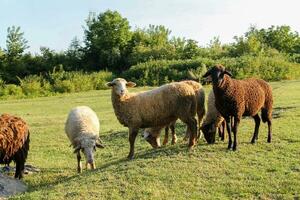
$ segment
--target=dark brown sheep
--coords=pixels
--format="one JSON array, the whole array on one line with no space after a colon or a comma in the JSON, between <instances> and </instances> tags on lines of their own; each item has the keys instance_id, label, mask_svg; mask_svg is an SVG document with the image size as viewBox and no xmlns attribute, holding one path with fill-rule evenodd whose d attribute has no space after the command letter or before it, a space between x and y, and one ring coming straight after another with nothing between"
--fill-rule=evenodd
<instances>
[{"instance_id":1,"label":"dark brown sheep","mask_svg":"<svg viewBox=\"0 0 300 200\"><path fill-rule=\"evenodd\" d=\"M0 164L9 164L13 160L16 164L16 168L15 177L20 179L23 177L24 169L24 165L28 154L29 148L29 141L30 143L29 134L29 129L26 123L21 118L13 116L6 114L0 115Z\"/></svg>"},{"instance_id":2,"label":"dark brown sheep","mask_svg":"<svg viewBox=\"0 0 300 200\"><path fill-rule=\"evenodd\" d=\"M242 80L236 80L231 78L231 73L226 70L222 65L216 65L206 72L206 73L203 77L211 78L213 85L213 89L215 96L215 104L217 109L226 120L226 125L228 132L229 140L228 145L228 149L233 148L231 149L236 150L237 146L237 134L238 126L243 115L244 116L250 116L254 118L255 122L255 128L251 143L255 143L258 137L260 122L261 121L258 113L261 109L261 115L262 121L268 123L268 138L267 140L270 144L272 135L271 131L272 109L273 100L272 95L272 90L269 84L262 80L253 78ZM232 115L234 123L232 128L234 136L233 147L232 144L231 133L230 118Z\"/></svg>"}]
</instances>

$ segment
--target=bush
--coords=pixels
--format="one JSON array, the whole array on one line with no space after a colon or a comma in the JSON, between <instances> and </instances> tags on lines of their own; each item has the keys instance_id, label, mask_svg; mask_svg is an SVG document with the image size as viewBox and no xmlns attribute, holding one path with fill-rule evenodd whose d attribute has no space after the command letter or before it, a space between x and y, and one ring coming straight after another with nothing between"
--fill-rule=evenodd
<instances>
[{"instance_id":1,"label":"bush","mask_svg":"<svg viewBox=\"0 0 300 200\"><path fill-rule=\"evenodd\" d=\"M2 88L1 88L0 92L0 96L15 96L20 97L24 96L22 90L23 89L19 86L12 84L8 84L6 85Z\"/></svg>"},{"instance_id":2,"label":"bush","mask_svg":"<svg viewBox=\"0 0 300 200\"><path fill-rule=\"evenodd\" d=\"M222 64L231 71L235 78L240 79L251 77L261 78L267 81L274 81L286 79L293 79L300 78L300 64L291 62L284 56L256 56L246 55L236 58L226 57L215 60L207 58L200 58L193 60L174 60L170 61L164 60L151 61L133 66L122 75L127 79L135 82L139 85L147 85L156 86L172 81L181 81L179 80L189 79L189 71L193 72L200 80L206 69L215 64Z\"/></svg>"}]
</instances>

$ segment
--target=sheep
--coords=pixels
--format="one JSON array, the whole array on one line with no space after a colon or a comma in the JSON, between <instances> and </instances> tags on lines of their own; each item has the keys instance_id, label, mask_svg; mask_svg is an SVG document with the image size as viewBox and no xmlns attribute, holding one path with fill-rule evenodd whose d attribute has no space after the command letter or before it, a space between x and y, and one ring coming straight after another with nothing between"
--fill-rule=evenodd
<instances>
[{"instance_id":1,"label":"sheep","mask_svg":"<svg viewBox=\"0 0 300 200\"><path fill-rule=\"evenodd\" d=\"M15 179L19 179L23 178L24 172L24 166L28 155L30 139L30 135L29 128L25 121L18 117L7 114L2 114L0 117L0 164L9 165L12 160L16 163Z\"/></svg>"},{"instance_id":2,"label":"sheep","mask_svg":"<svg viewBox=\"0 0 300 200\"><path fill-rule=\"evenodd\" d=\"M108 82L107 85L112 88L111 97L115 114L119 122L123 125L129 128L129 136L130 150L128 156L129 159L133 159L134 155L134 145L136 137L140 128L164 126L178 118L182 120L188 127L190 133L189 147L191 148L195 145L197 136L197 123L195 118L197 102L196 101L195 91L191 87L184 83L175 83L167 84L149 91L137 93L129 93L126 87L134 87L136 84L132 82L128 82L124 79L120 78L116 78L112 82Z\"/></svg>"},{"instance_id":3,"label":"sheep","mask_svg":"<svg viewBox=\"0 0 300 200\"><path fill-rule=\"evenodd\" d=\"M216 108L215 103L215 96L213 90L211 90L208 96L207 107L207 113L204 119L202 124L201 129L204 135L204 137L209 144L211 144L215 142L215 135L217 128L219 132L219 137L221 137L221 140L224 140L225 135L224 134L224 129L226 125L224 118L221 115Z\"/></svg>"},{"instance_id":4,"label":"sheep","mask_svg":"<svg viewBox=\"0 0 300 200\"><path fill-rule=\"evenodd\" d=\"M243 80L237 80L230 78L232 77L231 73L226 70L224 66L220 65L215 65L209 70L205 73L203 77L212 79L213 89L215 96L215 104L217 109L225 119L229 138L228 149L232 149L235 151L237 148L237 134L238 126L240 122L242 116L250 116L254 118L255 122L255 128L251 143L255 143L258 137L259 128L261 120L258 113L261 109L261 115L262 121L268 123L268 137L267 142L271 143L272 133L271 127L272 123L272 107L273 103L272 90L271 86L266 82L259 79L251 78ZM231 126L229 126L231 116L234 120L233 124L233 128L234 140L232 146L231 131Z\"/></svg>"},{"instance_id":5,"label":"sheep","mask_svg":"<svg viewBox=\"0 0 300 200\"><path fill-rule=\"evenodd\" d=\"M186 81L181 81L181 83L185 83L192 87L194 90L196 94L197 102L197 108L196 110L198 118L198 128L199 126L198 133L198 137L196 138L200 138L201 134L200 129L200 125L203 117L205 113L205 93L203 88L201 84L195 81L189 80L184 80ZM161 127L156 127L146 128L144 131L144 138L150 143L153 148L156 148L160 146L159 138L161 129L163 128L163 126ZM176 120L165 126L165 134L163 142L163 145L166 145L168 142L168 134L170 128L171 130L172 136L172 140L171 144L175 144L177 140L177 137L175 133L175 126ZM185 140L189 137L189 133L187 129L184 139Z\"/></svg>"},{"instance_id":6,"label":"sheep","mask_svg":"<svg viewBox=\"0 0 300 200\"><path fill-rule=\"evenodd\" d=\"M93 151L95 151L97 146L99 148L104 148L104 147L99 137L99 132L100 126L98 118L95 112L90 108L86 106L80 106L73 108L69 113L65 125L65 132L71 143L74 149L74 151L77 155L77 169L78 173L82 172L80 149L82 151L85 157L86 161L86 169L90 165L91 169L95 169L96 167L95 165Z\"/></svg>"}]
</instances>

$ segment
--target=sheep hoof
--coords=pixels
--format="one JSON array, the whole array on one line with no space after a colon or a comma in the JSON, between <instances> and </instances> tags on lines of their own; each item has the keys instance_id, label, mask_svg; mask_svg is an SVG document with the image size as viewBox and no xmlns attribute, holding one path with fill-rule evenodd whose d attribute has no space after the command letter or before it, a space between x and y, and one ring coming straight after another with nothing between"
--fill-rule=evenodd
<instances>
[{"instance_id":1,"label":"sheep hoof","mask_svg":"<svg viewBox=\"0 0 300 200\"><path fill-rule=\"evenodd\" d=\"M238 148L234 145L232 149L234 151L238 150L236 149Z\"/></svg>"},{"instance_id":2,"label":"sheep hoof","mask_svg":"<svg viewBox=\"0 0 300 200\"><path fill-rule=\"evenodd\" d=\"M251 143L251 144L255 144L255 138L252 138Z\"/></svg>"},{"instance_id":3,"label":"sheep hoof","mask_svg":"<svg viewBox=\"0 0 300 200\"><path fill-rule=\"evenodd\" d=\"M130 153L127 157L127 159L132 160L134 159L134 155L130 155Z\"/></svg>"},{"instance_id":4,"label":"sheep hoof","mask_svg":"<svg viewBox=\"0 0 300 200\"><path fill-rule=\"evenodd\" d=\"M164 139L163 143L164 147L168 142L168 140Z\"/></svg>"}]
</instances>

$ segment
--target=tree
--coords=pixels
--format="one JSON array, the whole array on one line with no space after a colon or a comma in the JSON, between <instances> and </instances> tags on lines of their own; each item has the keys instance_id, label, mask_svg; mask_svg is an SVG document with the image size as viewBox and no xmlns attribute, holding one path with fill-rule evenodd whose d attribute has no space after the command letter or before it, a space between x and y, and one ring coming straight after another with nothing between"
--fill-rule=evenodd
<instances>
[{"instance_id":1,"label":"tree","mask_svg":"<svg viewBox=\"0 0 300 200\"><path fill-rule=\"evenodd\" d=\"M108 10L105 12L100 14L96 17L94 13L90 14L87 20L87 28L85 32L86 58L90 65L92 70L106 69L117 71L121 71L124 63L122 57L125 52L126 47L128 42L131 38L131 35L129 23L127 19L122 17L117 11L112 11Z\"/></svg>"},{"instance_id":2,"label":"tree","mask_svg":"<svg viewBox=\"0 0 300 200\"><path fill-rule=\"evenodd\" d=\"M18 27L12 26L7 29L6 49L5 51L8 62L11 62L19 58L27 48L29 48L28 44L27 46L28 41L24 38L24 33L22 32L21 31L20 27Z\"/></svg>"},{"instance_id":3,"label":"tree","mask_svg":"<svg viewBox=\"0 0 300 200\"><path fill-rule=\"evenodd\" d=\"M170 36L171 31L165 27L161 25L157 26L153 25L149 25L148 29L138 29L133 32L132 37L128 44L128 61L129 65L134 65L141 62L145 62L149 60L166 59L174 59L176 56L175 46L173 44L169 39L169 34Z\"/></svg>"}]
</instances>

